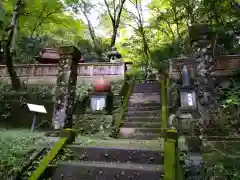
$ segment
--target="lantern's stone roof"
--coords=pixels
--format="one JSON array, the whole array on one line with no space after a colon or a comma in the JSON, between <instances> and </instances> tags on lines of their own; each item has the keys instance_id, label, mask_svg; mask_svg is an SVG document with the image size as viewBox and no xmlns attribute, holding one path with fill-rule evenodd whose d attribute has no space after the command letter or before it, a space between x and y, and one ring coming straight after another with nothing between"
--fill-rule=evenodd
<instances>
[{"instance_id":1,"label":"lantern's stone roof","mask_svg":"<svg viewBox=\"0 0 240 180\"><path fill-rule=\"evenodd\" d=\"M113 50L107 53L107 56L110 60L111 57L116 56L117 58L121 58L122 57L120 53L118 52L116 48L113 47L112 49Z\"/></svg>"}]
</instances>

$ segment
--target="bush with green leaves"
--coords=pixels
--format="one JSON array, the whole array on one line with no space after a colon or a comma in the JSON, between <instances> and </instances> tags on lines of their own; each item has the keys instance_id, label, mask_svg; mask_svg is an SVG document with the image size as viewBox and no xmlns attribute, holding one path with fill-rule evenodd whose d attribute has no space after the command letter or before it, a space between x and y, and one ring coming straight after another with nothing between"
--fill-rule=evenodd
<instances>
[{"instance_id":1,"label":"bush with green leaves","mask_svg":"<svg viewBox=\"0 0 240 180\"><path fill-rule=\"evenodd\" d=\"M221 102L219 104L216 115L214 115L215 120L214 129L214 136L219 136L224 135L224 137L231 137L232 141L230 140L221 141L221 140L213 142L207 141L204 143L207 154L206 155L206 162L205 160L206 170L204 175L204 179L235 180L239 179L240 175L240 148L239 141L240 127L240 79L238 75L233 78L229 80L230 84L229 86L218 88L219 92L222 96ZM235 141L234 138L238 138Z\"/></svg>"}]
</instances>

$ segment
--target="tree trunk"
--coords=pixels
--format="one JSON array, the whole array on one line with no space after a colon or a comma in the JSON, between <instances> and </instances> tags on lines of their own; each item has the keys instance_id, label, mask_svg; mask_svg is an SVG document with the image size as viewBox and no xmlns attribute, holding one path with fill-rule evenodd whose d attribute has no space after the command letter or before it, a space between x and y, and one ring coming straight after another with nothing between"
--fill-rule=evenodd
<instances>
[{"instance_id":1,"label":"tree trunk","mask_svg":"<svg viewBox=\"0 0 240 180\"><path fill-rule=\"evenodd\" d=\"M118 27L114 26L113 27L113 32L111 40L111 45L109 46L114 47L116 42L117 34Z\"/></svg>"},{"instance_id":2,"label":"tree trunk","mask_svg":"<svg viewBox=\"0 0 240 180\"><path fill-rule=\"evenodd\" d=\"M90 21L88 20L87 19L88 23L88 27L91 38L93 42L93 44L98 55L101 55L102 53L102 52L97 39L93 28Z\"/></svg>"},{"instance_id":3,"label":"tree trunk","mask_svg":"<svg viewBox=\"0 0 240 180\"><path fill-rule=\"evenodd\" d=\"M148 44L144 30L144 28L142 24L141 23L141 27L139 27L139 33L141 34L142 38L143 51L147 65L150 66L152 66L151 59L149 59L150 54L150 50Z\"/></svg>"},{"instance_id":4,"label":"tree trunk","mask_svg":"<svg viewBox=\"0 0 240 180\"><path fill-rule=\"evenodd\" d=\"M10 51L10 44L9 42L5 42L4 46L4 50L5 60L6 65L11 81L12 89L17 91L18 90L21 88L21 85L19 77L18 77L13 65L12 55Z\"/></svg>"},{"instance_id":5,"label":"tree trunk","mask_svg":"<svg viewBox=\"0 0 240 180\"><path fill-rule=\"evenodd\" d=\"M7 38L4 43L4 53L5 61L8 72L11 79L12 88L15 90L19 90L21 87L21 85L19 77L18 77L13 65L12 53L11 52L13 41L15 41L15 35L17 27L19 16L19 10L21 6L22 1L21 0L17 0L16 4L15 5L12 19L11 26L8 30L8 34Z\"/></svg>"},{"instance_id":6,"label":"tree trunk","mask_svg":"<svg viewBox=\"0 0 240 180\"><path fill-rule=\"evenodd\" d=\"M89 32L92 40L93 42L93 44L97 53L100 55L102 54L99 44L97 38L95 34L95 32L89 19L86 13L84 13L86 20L87 18Z\"/></svg>"},{"instance_id":7,"label":"tree trunk","mask_svg":"<svg viewBox=\"0 0 240 180\"><path fill-rule=\"evenodd\" d=\"M144 52L147 58L147 62L150 63L149 60L149 52L150 54L148 45L144 32L142 35L143 46L144 48Z\"/></svg>"},{"instance_id":8,"label":"tree trunk","mask_svg":"<svg viewBox=\"0 0 240 180\"><path fill-rule=\"evenodd\" d=\"M117 36L117 32L118 30L121 18L121 16L124 4L125 4L126 0L123 0L119 1L119 3L117 6L114 2L113 5L114 3L113 7L113 11L115 12L111 13L111 12L109 4L107 1L108 0L104 0L105 6L106 4L107 11L112 23L113 32L111 40L111 42L110 46L113 47L115 46ZM119 6L119 11L118 9Z\"/></svg>"},{"instance_id":9,"label":"tree trunk","mask_svg":"<svg viewBox=\"0 0 240 180\"><path fill-rule=\"evenodd\" d=\"M81 11L82 12L84 16L87 21L88 29L93 43L96 53L100 56L102 55L102 51L101 49L98 41L93 27L91 21L90 21L88 12L87 8L88 6L86 2L82 0L83 1L79 1L83 4L83 7L80 7Z\"/></svg>"}]
</instances>

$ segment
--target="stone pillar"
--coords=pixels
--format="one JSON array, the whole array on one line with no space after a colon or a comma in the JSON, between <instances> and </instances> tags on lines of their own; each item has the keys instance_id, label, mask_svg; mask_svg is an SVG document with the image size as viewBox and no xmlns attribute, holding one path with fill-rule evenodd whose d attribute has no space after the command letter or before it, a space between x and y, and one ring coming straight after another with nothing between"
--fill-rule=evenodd
<instances>
[{"instance_id":1,"label":"stone pillar","mask_svg":"<svg viewBox=\"0 0 240 180\"><path fill-rule=\"evenodd\" d=\"M214 73L213 50L213 41L214 35L211 29L212 28L207 25L197 25L192 27L192 33L191 31L192 36L191 38L193 43L193 47L195 50L195 83L197 84L198 90L198 110L200 115L200 119L199 120L200 126L204 126L209 123L211 119L213 111L213 107L215 103L216 99L216 95L214 93L214 79L215 81ZM203 127L202 130L204 129Z\"/></svg>"},{"instance_id":2,"label":"stone pillar","mask_svg":"<svg viewBox=\"0 0 240 180\"><path fill-rule=\"evenodd\" d=\"M59 51L60 55L59 66L56 85L55 94L54 116L53 117L53 126L54 130L59 130L65 128L71 128L72 126L72 117L74 105L75 93L76 86L77 80L77 70L78 60L80 59L81 55L80 51L74 47L70 46L62 46L64 47L60 47Z\"/></svg>"},{"instance_id":3,"label":"stone pillar","mask_svg":"<svg viewBox=\"0 0 240 180\"><path fill-rule=\"evenodd\" d=\"M212 106L215 100L214 99L215 97L213 93L214 87L213 67L212 46L213 32L212 34L211 28L206 25L195 25L190 28L190 37L192 42L192 46L195 51L194 57L195 59L194 67L195 73L194 77L195 85L197 88L196 97L197 95L197 114L195 111L191 112L185 112L180 110L176 113L177 117L177 124L184 134L190 134L199 138L189 138L186 142L184 136L181 137L182 141L182 144L188 145L189 150L195 152L200 151L201 145L201 140L199 135L203 133L204 127L203 125L207 122L211 120L212 110ZM187 85L190 83L190 79L188 77L183 84ZM182 70L186 69L186 65Z\"/></svg>"}]
</instances>

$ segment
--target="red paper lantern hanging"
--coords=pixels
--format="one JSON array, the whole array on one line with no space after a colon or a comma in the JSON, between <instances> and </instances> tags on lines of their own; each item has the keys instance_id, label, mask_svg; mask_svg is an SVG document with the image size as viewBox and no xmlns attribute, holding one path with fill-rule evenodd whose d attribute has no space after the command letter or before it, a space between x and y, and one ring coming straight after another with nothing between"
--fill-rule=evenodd
<instances>
[{"instance_id":1,"label":"red paper lantern hanging","mask_svg":"<svg viewBox=\"0 0 240 180\"><path fill-rule=\"evenodd\" d=\"M107 92L111 91L111 86L110 82L104 79L104 78L100 78L96 80L93 85L93 88L95 92Z\"/></svg>"}]
</instances>

